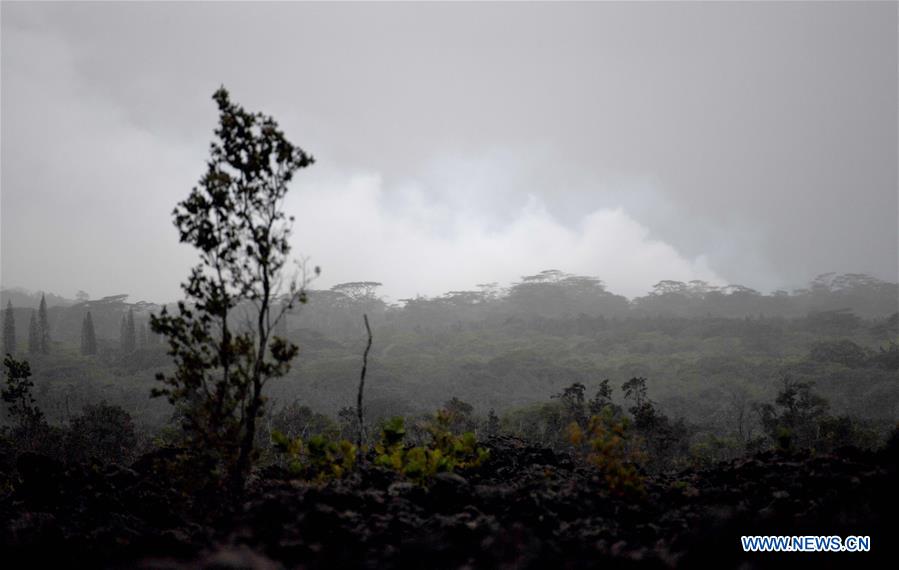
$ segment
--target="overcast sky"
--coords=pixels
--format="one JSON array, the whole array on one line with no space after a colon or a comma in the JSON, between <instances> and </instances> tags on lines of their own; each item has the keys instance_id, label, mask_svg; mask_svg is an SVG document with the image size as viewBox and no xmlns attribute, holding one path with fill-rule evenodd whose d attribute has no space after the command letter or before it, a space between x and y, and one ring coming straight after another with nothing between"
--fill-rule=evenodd
<instances>
[{"instance_id":1,"label":"overcast sky","mask_svg":"<svg viewBox=\"0 0 899 570\"><path fill-rule=\"evenodd\" d=\"M614 292L639 296L662 278L737 283L764 290L798 287L820 272L862 272L897 281L897 3L365 4L23 4L2 2L2 179L1 284L73 296L80 288L95 297L128 292L133 300L175 300L195 254L178 243L170 212L202 175L217 115L210 95L223 83L239 104L275 116L290 139L314 155L318 163L296 176L286 207L297 216L293 250L323 268L318 288L349 280L380 280L391 299L465 289L490 280L506 283L548 268L601 277Z\"/></svg>"}]
</instances>

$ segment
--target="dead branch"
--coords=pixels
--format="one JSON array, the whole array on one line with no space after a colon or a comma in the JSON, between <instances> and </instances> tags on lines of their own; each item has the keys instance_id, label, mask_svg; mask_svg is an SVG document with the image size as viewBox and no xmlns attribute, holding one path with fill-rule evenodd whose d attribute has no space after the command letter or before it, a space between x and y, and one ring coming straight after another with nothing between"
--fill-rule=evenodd
<instances>
[{"instance_id":1,"label":"dead branch","mask_svg":"<svg viewBox=\"0 0 899 570\"><path fill-rule=\"evenodd\" d=\"M361 451L365 436L364 416L363 407L363 395L365 378L367 367L367 361L369 352L372 345L372 333L366 313L363 316L368 338L366 347L363 356L363 365L361 371L360 380L357 397L358 436L357 437L357 448Z\"/></svg>"}]
</instances>

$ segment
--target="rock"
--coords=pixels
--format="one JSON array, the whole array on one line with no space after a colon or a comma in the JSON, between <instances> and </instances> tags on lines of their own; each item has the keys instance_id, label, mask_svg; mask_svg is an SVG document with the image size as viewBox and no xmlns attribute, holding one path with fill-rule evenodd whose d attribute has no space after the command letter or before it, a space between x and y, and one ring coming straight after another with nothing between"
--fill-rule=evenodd
<instances>
[{"instance_id":1,"label":"rock","mask_svg":"<svg viewBox=\"0 0 899 570\"><path fill-rule=\"evenodd\" d=\"M464 477L452 472L442 472L436 474L434 477L434 485L447 485L456 488L468 488L468 482Z\"/></svg>"},{"instance_id":2,"label":"rock","mask_svg":"<svg viewBox=\"0 0 899 570\"><path fill-rule=\"evenodd\" d=\"M410 494L416 486L413 483L404 481L398 481L390 484L387 491L388 495L393 496L406 496Z\"/></svg>"},{"instance_id":3,"label":"rock","mask_svg":"<svg viewBox=\"0 0 899 570\"><path fill-rule=\"evenodd\" d=\"M212 570L277 570L283 568L283 566L243 545L236 547L223 547L204 557L197 567Z\"/></svg>"}]
</instances>

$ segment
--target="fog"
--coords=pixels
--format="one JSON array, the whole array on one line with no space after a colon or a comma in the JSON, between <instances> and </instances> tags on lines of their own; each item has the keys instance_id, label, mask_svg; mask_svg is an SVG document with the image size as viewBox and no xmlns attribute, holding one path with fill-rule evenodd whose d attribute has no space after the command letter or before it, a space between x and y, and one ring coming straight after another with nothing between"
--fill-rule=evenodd
<instances>
[{"instance_id":1,"label":"fog","mask_svg":"<svg viewBox=\"0 0 899 570\"><path fill-rule=\"evenodd\" d=\"M317 164L296 178L286 209L297 216L293 250L324 269L316 288L351 280L378 280L389 299L438 294L492 281L507 284L546 268L601 277L615 293L638 297L662 279L739 283L762 290L799 287L823 271L863 272L894 282L897 272L896 6L884 4L497 4L116 4L32 5L3 3L2 16L2 284L72 296L81 289L96 297L127 292L133 300L173 301L194 255L178 243L169 212L201 176L216 114L209 95L223 83L243 105L275 116L291 140L316 156Z\"/></svg>"}]
</instances>

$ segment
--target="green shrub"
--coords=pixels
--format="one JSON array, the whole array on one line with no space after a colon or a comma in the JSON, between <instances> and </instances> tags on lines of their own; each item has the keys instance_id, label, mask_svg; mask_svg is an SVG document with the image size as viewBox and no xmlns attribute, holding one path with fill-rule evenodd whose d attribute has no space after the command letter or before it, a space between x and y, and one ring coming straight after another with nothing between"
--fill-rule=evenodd
<instances>
[{"instance_id":1,"label":"green shrub","mask_svg":"<svg viewBox=\"0 0 899 570\"><path fill-rule=\"evenodd\" d=\"M643 478L638 467L643 455L637 450L637 443L629 432L629 424L627 419L616 420L610 409L601 414L592 416L584 429L574 421L569 426L569 440L581 453L585 460L599 471L610 492L621 495L641 495L645 493Z\"/></svg>"},{"instance_id":2,"label":"green shrub","mask_svg":"<svg viewBox=\"0 0 899 570\"><path fill-rule=\"evenodd\" d=\"M301 436L291 439L275 429L272 434L275 451L282 455L286 462L286 466L291 473L307 481L323 482L332 479L341 478L353 470L356 462L357 447L346 439L332 440L322 435L316 435L304 440Z\"/></svg>"},{"instance_id":3,"label":"green shrub","mask_svg":"<svg viewBox=\"0 0 899 570\"><path fill-rule=\"evenodd\" d=\"M439 410L433 420L424 426L431 440L428 445L407 447L404 442L406 434L405 422L402 417L394 417L383 425L381 439L375 446L375 464L393 469L408 478L418 483L425 483L438 473L480 466L489 456L489 452L478 445L476 437L471 431L457 436L450 429L454 419L451 412Z\"/></svg>"}]
</instances>

